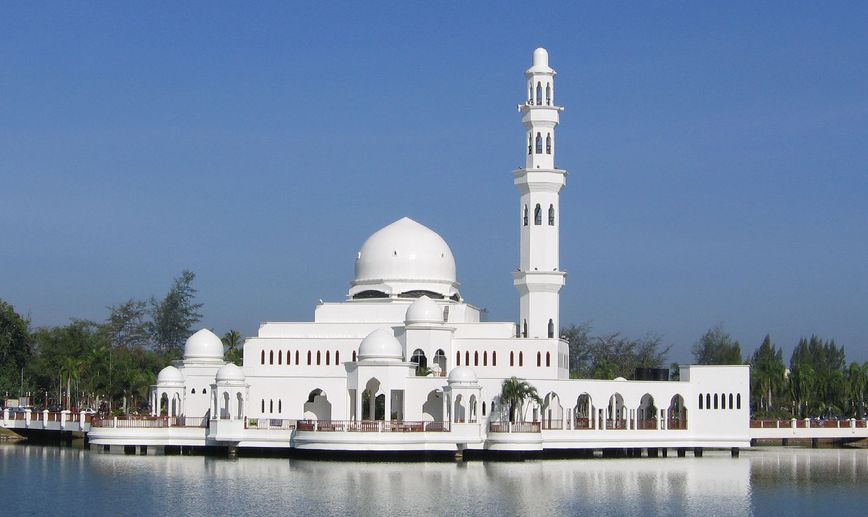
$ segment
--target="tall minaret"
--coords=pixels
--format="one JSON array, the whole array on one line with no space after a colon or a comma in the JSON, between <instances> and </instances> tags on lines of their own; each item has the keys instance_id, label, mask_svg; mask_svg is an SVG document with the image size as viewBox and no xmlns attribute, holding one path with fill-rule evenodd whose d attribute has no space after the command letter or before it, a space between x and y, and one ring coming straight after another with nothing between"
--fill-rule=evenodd
<instances>
[{"instance_id":1,"label":"tall minaret","mask_svg":"<svg viewBox=\"0 0 868 517\"><path fill-rule=\"evenodd\" d=\"M559 292L564 285L566 274L559 269L559 194L565 185L567 171L555 168L555 131L562 108L554 104L554 70L548 66L548 52L543 48L537 48L533 54L533 66L524 73L527 78L527 102L518 106L525 129L526 167L514 171L514 182L520 193L519 221L520 229L520 269L513 273L514 283L520 294L519 336L533 338L559 337Z\"/></svg>"}]
</instances>

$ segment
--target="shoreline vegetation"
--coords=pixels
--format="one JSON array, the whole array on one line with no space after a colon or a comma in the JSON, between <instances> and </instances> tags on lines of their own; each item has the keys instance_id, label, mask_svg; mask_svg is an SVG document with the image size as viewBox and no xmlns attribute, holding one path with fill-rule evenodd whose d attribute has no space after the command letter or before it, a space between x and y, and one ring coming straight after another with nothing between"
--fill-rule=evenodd
<instances>
[{"instance_id":1,"label":"shoreline vegetation","mask_svg":"<svg viewBox=\"0 0 868 517\"><path fill-rule=\"evenodd\" d=\"M6 394L3 406L15 404L50 410L88 410L118 416L148 413L149 390L161 368L182 357L183 345L201 319L202 303L195 303L194 272L186 270L173 280L164 298L132 299L107 307L108 315L102 322L74 319L62 326L31 328L30 321L17 313L12 305L0 299L0 393ZM865 418L865 394L868 389L868 363L847 362L844 347L816 336L803 337L794 348L787 366L782 351L767 334L751 356L743 356L741 344L732 338L720 324L703 334L691 347L695 365L749 364L751 368L751 418ZM658 336L650 334L636 340L617 333L593 336L590 323L566 326L561 332L570 349L570 377L593 379L634 378L638 369L655 368L665 371L670 347ZM230 329L222 338L227 361L242 365L243 339L240 333ZM668 364L669 379L679 380L679 364Z\"/></svg>"}]
</instances>

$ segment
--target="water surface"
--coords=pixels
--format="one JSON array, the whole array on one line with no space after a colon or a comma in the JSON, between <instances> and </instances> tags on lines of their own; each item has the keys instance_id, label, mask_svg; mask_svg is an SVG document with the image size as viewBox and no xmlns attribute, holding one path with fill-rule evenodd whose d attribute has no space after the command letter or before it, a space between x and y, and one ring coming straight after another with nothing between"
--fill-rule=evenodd
<instances>
[{"instance_id":1,"label":"water surface","mask_svg":"<svg viewBox=\"0 0 868 517\"><path fill-rule=\"evenodd\" d=\"M740 458L731 458L728 452L705 451L705 457L526 461L520 462L414 463L368 463L256 458L227 459L196 456L126 456L50 446L0 445L0 505L3 515L53 515L61 512L82 515L264 515L268 514L339 515L693 515L865 515L868 511L868 450L773 448L743 451Z\"/></svg>"}]
</instances>

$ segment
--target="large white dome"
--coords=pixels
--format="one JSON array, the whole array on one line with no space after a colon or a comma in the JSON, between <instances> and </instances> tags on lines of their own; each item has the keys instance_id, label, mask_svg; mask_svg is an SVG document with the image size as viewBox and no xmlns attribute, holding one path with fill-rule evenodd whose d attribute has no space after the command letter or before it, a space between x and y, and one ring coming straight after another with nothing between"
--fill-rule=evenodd
<instances>
[{"instance_id":1,"label":"large white dome","mask_svg":"<svg viewBox=\"0 0 868 517\"><path fill-rule=\"evenodd\" d=\"M350 298L357 299L396 296L412 298L427 295L433 298L458 298L455 261L449 246L441 236L425 226L405 217L377 231L365 241L358 254L355 266L355 275L349 294Z\"/></svg>"},{"instance_id":2,"label":"large white dome","mask_svg":"<svg viewBox=\"0 0 868 517\"><path fill-rule=\"evenodd\" d=\"M464 366L459 366L452 369L449 374L447 380L448 384L476 384L478 380L477 376L472 368Z\"/></svg>"},{"instance_id":3,"label":"large white dome","mask_svg":"<svg viewBox=\"0 0 868 517\"><path fill-rule=\"evenodd\" d=\"M390 329L386 328L379 328L371 333L363 339L359 347L359 351L358 355L360 361L369 360L403 360L403 348L401 344L395 337Z\"/></svg>"},{"instance_id":4,"label":"large white dome","mask_svg":"<svg viewBox=\"0 0 868 517\"><path fill-rule=\"evenodd\" d=\"M210 362L217 361L223 361L224 354L222 341L214 333L207 329L201 329L189 337L185 343L184 356L184 361L206 361Z\"/></svg>"}]
</instances>

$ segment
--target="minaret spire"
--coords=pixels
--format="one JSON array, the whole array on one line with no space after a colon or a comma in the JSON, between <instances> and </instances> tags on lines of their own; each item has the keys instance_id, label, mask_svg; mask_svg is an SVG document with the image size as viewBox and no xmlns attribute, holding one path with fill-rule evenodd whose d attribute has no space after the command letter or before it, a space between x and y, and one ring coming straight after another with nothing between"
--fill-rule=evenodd
<instances>
[{"instance_id":1,"label":"minaret spire","mask_svg":"<svg viewBox=\"0 0 868 517\"><path fill-rule=\"evenodd\" d=\"M563 108L554 104L554 79L556 72L548 65L548 52L543 48L537 48L533 54L533 65L525 73L527 80L527 102L518 106L525 130L526 150L526 167L513 171L514 182L520 194L520 269L513 273L514 283L520 294L519 336L532 338L556 338L560 335L559 320L559 292L565 282L566 274L559 269L559 193L564 188L567 171L555 168L555 131Z\"/></svg>"}]
</instances>

